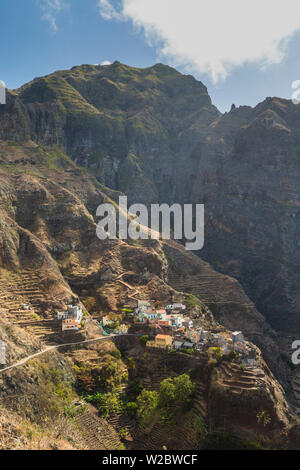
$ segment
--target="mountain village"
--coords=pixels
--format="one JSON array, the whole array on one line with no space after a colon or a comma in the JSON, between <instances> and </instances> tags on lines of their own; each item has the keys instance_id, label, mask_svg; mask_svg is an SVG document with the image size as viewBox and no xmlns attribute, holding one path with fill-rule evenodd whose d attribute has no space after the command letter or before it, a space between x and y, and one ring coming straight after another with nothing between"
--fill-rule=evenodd
<instances>
[{"instance_id":1,"label":"mountain village","mask_svg":"<svg viewBox=\"0 0 300 470\"><path fill-rule=\"evenodd\" d=\"M129 324L121 324L117 326L117 333L126 335L131 325L150 327L153 332L146 343L146 348L151 348L192 353L199 352L204 352L211 349L223 356L232 354L239 358L242 364L246 366L255 366L256 362L256 352L252 345L246 341L241 331L223 331L216 333L201 326L201 321L196 319L192 319L186 314L187 310L186 306L180 303L170 304L160 308L155 308L150 301L143 300L137 300L132 309L127 309L127 316ZM107 315L101 320L101 325L104 331L108 331L115 326L115 321L112 315Z\"/></svg>"}]
</instances>

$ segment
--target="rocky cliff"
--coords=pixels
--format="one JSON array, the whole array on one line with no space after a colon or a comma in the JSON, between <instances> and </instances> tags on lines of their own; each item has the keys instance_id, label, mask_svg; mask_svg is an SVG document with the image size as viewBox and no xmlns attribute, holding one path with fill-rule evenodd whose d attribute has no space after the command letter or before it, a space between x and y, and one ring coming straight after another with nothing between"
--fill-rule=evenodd
<instances>
[{"instance_id":1,"label":"rocky cliff","mask_svg":"<svg viewBox=\"0 0 300 470\"><path fill-rule=\"evenodd\" d=\"M261 350L268 365L287 390L292 373L289 362L283 358L279 336L299 331L299 195L300 109L287 100L268 99L255 108L241 107L223 115L214 107L203 84L161 64L145 69L136 69L116 62L110 66L82 66L37 79L18 90L8 91L8 105L0 107L0 272L1 327L9 348L9 358L13 361L39 349L44 342L61 341L52 315L56 309L79 298L91 314L115 311L135 292L162 303L183 293L194 294L200 301L204 312L213 313L216 321L231 329L241 329ZM120 194L128 194L129 201L149 204L155 202L204 203L206 212L205 248L199 254L188 253L179 243L152 241L139 242L115 240L100 242L96 236L96 207L103 202L112 202L116 205ZM20 304L29 302L35 310L28 313L20 310Z\"/></svg>"},{"instance_id":2,"label":"rocky cliff","mask_svg":"<svg viewBox=\"0 0 300 470\"><path fill-rule=\"evenodd\" d=\"M268 98L254 108L246 107L234 108L223 115L213 106L204 85L193 78L161 64L145 69L137 69L116 62L110 66L97 66L85 65L37 79L18 90L9 92L8 104L0 109L0 135L2 139L23 141L29 138L46 147L61 146L73 161L91 169L100 183L127 194L131 202L204 203L206 208L206 236L205 249L198 254L220 271L238 279L251 299L272 326L279 330L294 331L299 329L299 222L299 161L300 137L299 133L300 109L289 101L276 98Z\"/></svg>"}]
</instances>

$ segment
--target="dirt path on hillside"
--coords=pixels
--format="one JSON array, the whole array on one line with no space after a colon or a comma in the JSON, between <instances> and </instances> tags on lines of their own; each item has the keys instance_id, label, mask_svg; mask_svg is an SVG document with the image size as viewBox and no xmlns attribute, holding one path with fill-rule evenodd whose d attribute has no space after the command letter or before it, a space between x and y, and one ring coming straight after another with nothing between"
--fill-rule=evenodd
<instances>
[{"instance_id":1,"label":"dirt path on hillside","mask_svg":"<svg viewBox=\"0 0 300 470\"><path fill-rule=\"evenodd\" d=\"M7 371L23 365L28 362L28 361L37 357L50 351L56 350L62 347L69 346L74 346L84 344L91 343L102 340L108 340L115 337L124 336L140 336L137 334L133 334L119 335L114 334L107 336L103 336L96 338L88 340L86 340L74 343L65 343L57 345L51 346L46 346L46 348L39 352L32 355L26 357L14 364L5 368L0 370L0 374Z\"/></svg>"}]
</instances>

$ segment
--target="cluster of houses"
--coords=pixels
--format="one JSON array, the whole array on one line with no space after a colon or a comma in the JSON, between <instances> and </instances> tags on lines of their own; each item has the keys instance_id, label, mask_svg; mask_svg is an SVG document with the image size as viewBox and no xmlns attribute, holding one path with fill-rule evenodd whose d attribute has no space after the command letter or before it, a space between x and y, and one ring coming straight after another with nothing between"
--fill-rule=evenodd
<instances>
[{"instance_id":1,"label":"cluster of houses","mask_svg":"<svg viewBox=\"0 0 300 470\"><path fill-rule=\"evenodd\" d=\"M197 332L199 338L198 342L194 342L194 339L189 341L187 338L177 338L167 334L160 334L156 335L154 340L149 340L146 344L147 347L153 348L173 350L180 350L193 349L197 351L202 351L210 347L218 347L224 356L231 353L230 352L235 351L238 355L242 364L250 366L255 366L256 362L256 352L250 344L245 341L243 334L239 331L228 333L213 334L213 333L206 331Z\"/></svg>"},{"instance_id":2,"label":"cluster of houses","mask_svg":"<svg viewBox=\"0 0 300 470\"><path fill-rule=\"evenodd\" d=\"M147 301L138 301L137 307L134 312L137 321L141 323L147 323L162 331L154 337L155 339L147 342L147 346L162 349L171 349L176 350L193 349L197 351L202 351L210 347L219 347L223 355L226 355L233 351L237 353L242 363L246 365L255 365L256 351L245 340L243 333L239 331L231 332L226 331L224 332L214 333L198 326L194 325L193 320L186 315L186 306L179 303L168 305L163 309L156 309Z\"/></svg>"},{"instance_id":3,"label":"cluster of houses","mask_svg":"<svg viewBox=\"0 0 300 470\"><path fill-rule=\"evenodd\" d=\"M136 317L140 323L144 323L148 322L157 328L164 327L168 327L175 331L179 329L192 328L193 324L192 320L184 315L186 309L185 305L178 303L171 304L162 309L156 309L151 306L150 302L144 301L139 300L137 307L134 313Z\"/></svg>"},{"instance_id":4,"label":"cluster of houses","mask_svg":"<svg viewBox=\"0 0 300 470\"><path fill-rule=\"evenodd\" d=\"M57 319L62 322L62 331L77 331L81 328L81 324L83 316L82 306L80 305L68 305L66 311L62 311L57 313Z\"/></svg>"},{"instance_id":5,"label":"cluster of houses","mask_svg":"<svg viewBox=\"0 0 300 470\"><path fill-rule=\"evenodd\" d=\"M242 332L238 331L233 332L225 331L216 333L206 330L197 324L186 314L186 306L180 303L175 303L168 305L164 308L155 309L150 302L143 300L138 300L133 309L132 314L137 323L151 325L157 332L154 339L147 342L147 347L163 349L182 350L193 349L200 352L212 347L218 347L224 356L234 351L237 353L242 363L246 365L255 365L256 361L256 350L245 339ZM81 327L83 314L81 305L68 305L66 311L58 312L57 319L62 322L62 331L78 331ZM107 315L103 318L100 326L104 330L111 330L121 335L127 335L129 327L112 316ZM1 355L1 341L0 343L0 357Z\"/></svg>"}]
</instances>

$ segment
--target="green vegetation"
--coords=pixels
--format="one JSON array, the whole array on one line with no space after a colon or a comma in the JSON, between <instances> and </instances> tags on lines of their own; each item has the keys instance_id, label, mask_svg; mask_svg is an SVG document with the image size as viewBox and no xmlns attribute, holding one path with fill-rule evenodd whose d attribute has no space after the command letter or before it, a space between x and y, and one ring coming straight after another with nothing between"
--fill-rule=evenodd
<instances>
[{"instance_id":1,"label":"green vegetation","mask_svg":"<svg viewBox=\"0 0 300 470\"><path fill-rule=\"evenodd\" d=\"M86 397L86 401L94 404L98 409L101 415L105 418L107 418L112 415L118 413L122 408L122 404L120 400L119 394L115 393L109 392L104 394L98 393L93 394Z\"/></svg>"},{"instance_id":2,"label":"green vegetation","mask_svg":"<svg viewBox=\"0 0 300 470\"><path fill-rule=\"evenodd\" d=\"M71 159L71 158L66 155L64 151L64 150L57 146L53 148L48 152L47 153L43 163L46 164L49 169L63 170L69 168L74 168L72 169L78 168Z\"/></svg>"},{"instance_id":3,"label":"green vegetation","mask_svg":"<svg viewBox=\"0 0 300 470\"><path fill-rule=\"evenodd\" d=\"M91 313L96 311L96 305L97 307L96 299L93 297L88 297L84 299L83 298L83 303L88 312L92 312Z\"/></svg>"},{"instance_id":4,"label":"green vegetation","mask_svg":"<svg viewBox=\"0 0 300 470\"><path fill-rule=\"evenodd\" d=\"M124 406L124 413L129 416L132 417L136 417L138 409L138 404L135 402L127 402Z\"/></svg>"},{"instance_id":5,"label":"green vegetation","mask_svg":"<svg viewBox=\"0 0 300 470\"><path fill-rule=\"evenodd\" d=\"M222 349L219 347L211 347L208 349L208 353L210 357L210 358L218 362L219 361L221 360L223 355L222 353Z\"/></svg>"},{"instance_id":6,"label":"green vegetation","mask_svg":"<svg viewBox=\"0 0 300 470\"><path fill-rule=\"evenodd\" d=\"M122 428L119 433L121 439L126 439L128 437L129 433L128 428Z\"/></svg>"},{"instance_id":7,"label":"green vegetation","mask_svg":"<svg viewBox=\"0 0 300 470\"><path fill-rule=\"evenodd\" d=\"M268 426L271 422L271 418L268 412L264 411L260 411L256 416L258 424L262 424L264 427Z\"/></svg>"},{"instance_id":8,"label":"green vegetation","mask_svg":"<svg viewBox=\"0 0 300 470\"><path fill-rule=\"evenodd\" d=\"M120 351L116 349L114 349L103 355L102 361L100 367L95 367L90 363L75 365L74 369L77 375L77 379L78 391L84 395L102 391L109 392L113 392L115 388L128 381L128 370L122 359Z\"/></svg>"},{"instance_id":9,"label":"green vegetation","mask_svg":"<svg viewBox=\"0 0 300 470\"><path fill-rule=\"evenodd\" d=\"M173 379L169 377L161 382L159 391L143 390L137 398L137 414L142 423L146 424L155 417L160 423L167 422L171 422L175 413L186 408L186 407L190 402L195 389L195 387L190 378L186 373Z\"/></svg>"},{"instance_id":10,"label":"green vegetation","mask_svg":"<svg viewBox=\"0 0 300 470\"><path fill-rule=\"evenodd\" d=\"M192 348L180 348L182 349L178 352L182 352L185 353L189 355L193 355L195 354L195 350Z\"/></svg>"},{"instance_id":11,"label":"green vegetation","mask_svg":"<svg viewBox=\"0 0 300 470\"><path fill-rule=\"evenodd\" d=\"M233 350L228 354L223 356L223 360L225 360L229 362L231 362L237 360L239 357L237 352Z\"/></svg>"},{"instance_id":12,"label":"green vegetation","mask_svg":"<svg viewBox=\"0 0 300 470\"><path fill-rule=\"evenodd\" d=\"M140 419L144 422L146 422L152 415L158 406L159 399L159 395L158 392L149 390L143 389L140 395L138 396L137 401L138 409L137 414Z\"/></svg>"},{"instance_id":13,"label":"green vegetation","mask_svg":"<svg viewBox=\"0 0 300 470\"><path fill-rule=\"evenodd\" d=\"M185 296L185 303L188 309L192 309L197 307L198 306L202 306L202 304L200 300L195 296L193 294L189 294Z\"/></svg>"},{"instance_id":14,"label":"green vegetation","mask_svg":"<svg viewBox=\"0 0 300 470\"><path fill-rule=\"evenodd\" d=\"M87 409L87 405L86 403L79 406L73 405L65 406L64 411L65 415L70 418L73 418L83 413Z\"/></svg>"},{"instance_id":15,"label":"green vegetation","mask_svg":"<svg viewBox=\"0 0 300 470\"><path fill-rule=\"evenodd\" d=\"M37 382L39 386L38 390L39 390L38 396L34 397L30 407L34 408L39 420L48 419L63 414L66 407L70 406L75 396L73 389L73 378L70 377L66 380L66 371L68 367L67 363L58 368L54 357L52 361L35 361L30 364L29 370L32 375L32 379ZM71 369L67 372L71 373Z\"/></svg>"},{"instance_id":16,"label":"green vegetation","mask_svg":"<svg viewBox=\"0 0 300 470\"><path fill-rule=\"evenodd\" d=\"M140 342L144 347L146 344L148 340L149 342L149 338L150 339L148 335L143 335L145 336L141 336L139 342L140 340Z\"/></svg>"},{"instance_id":17,"label":"green vegetation","mask_svg":"<svg viewBox=\"0 0 300 470\"><path fill-rule=\"evenodd\" d=\"M75 365L74 369L77 375L77 381L79 392L84 393L89 393L94 391L96 387L96 383L93 375L89 367L85 366L86 365L80 366Z\"/></svg>"},{"instance_id":18,"label":"green vegetation","mask_svg":"<svg viewBox=\"0 0 300 470\"><path fill-rule=\"evenodd\" d=\"M133 357L129 357L127 363L128 369L132 369L131 370L135 369L136 365L134 360Z\"/></svg>"},{"instance_id":19,"label":"green vegetation","mask_svg":"<svg viewBox=\"0 0 300 470\"><path fill-rule=\"evenodd\" d=\"M116 358L112 356L110 360L101 370L98 380L106 389L111 391L123 382L128 382L128 373L124 366L124 364L120 358Z\"/></svg>"}]
</instances>

